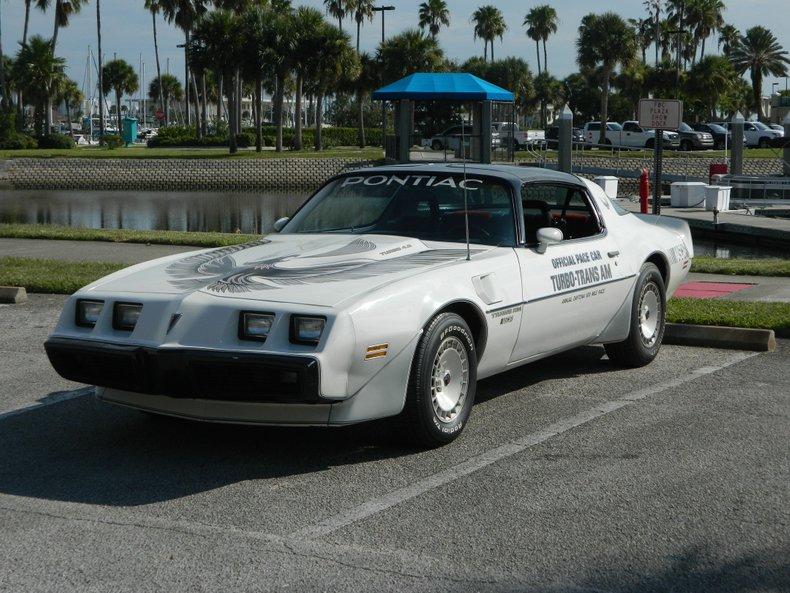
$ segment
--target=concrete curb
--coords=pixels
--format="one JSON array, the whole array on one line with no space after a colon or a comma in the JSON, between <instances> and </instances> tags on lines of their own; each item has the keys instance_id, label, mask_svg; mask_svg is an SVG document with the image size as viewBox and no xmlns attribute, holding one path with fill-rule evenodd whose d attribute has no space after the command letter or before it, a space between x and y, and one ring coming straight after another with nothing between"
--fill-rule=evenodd
<instances>
[{"instance_id":1,"label":"concrete curb","mask_svg":"<svg viewBox=\"0 0 790 593\"><path fill-rule=\"evenodd\" d=\"M776 348L776 339L774 330L683 324L667 323L663 341L668 344L746 350L764 352L773 352Z\"/></svg>"},{"instance_id":2,"label":"concrete curb","mask_svg":"<svg viewBox=\"0 0 790 593\"><path fill-rule=\"evenodd\" d=\"M26 288L22 287L6 287L0 286L0 303L6 303L17 304L25 302L27 298Z\"/></svg>"}]
</instances>

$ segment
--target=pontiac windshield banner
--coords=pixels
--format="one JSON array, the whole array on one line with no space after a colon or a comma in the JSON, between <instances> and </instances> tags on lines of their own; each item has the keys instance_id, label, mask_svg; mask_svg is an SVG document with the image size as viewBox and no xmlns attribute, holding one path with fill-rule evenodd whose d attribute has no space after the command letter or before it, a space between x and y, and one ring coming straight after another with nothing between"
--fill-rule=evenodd
<instances>
[{"instance_id":1,"label":"pontiac windshield banner","mask_svg":"<svg viewBox=\"0 0 790 593\"><path fill-rule=\"evenodd\" d=\"M341 187L363 184L369 186L385 186L398 185L400 186L445 187L465 189L469 191L476 191L483 183L482 179L469 178L465 179L448 176L410 175L401 176L392 174L394 175L349 176L344 179Z\"/></svg>"}]
</instances>

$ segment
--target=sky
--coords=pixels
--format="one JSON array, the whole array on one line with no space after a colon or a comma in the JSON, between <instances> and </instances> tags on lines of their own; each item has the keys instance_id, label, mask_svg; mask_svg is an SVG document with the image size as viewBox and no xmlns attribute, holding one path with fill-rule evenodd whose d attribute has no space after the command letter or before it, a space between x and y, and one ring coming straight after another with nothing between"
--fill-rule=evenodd
<instances>
[{"instance_id":1,"label":"sky","mask_svg":"<svg viewBox=\"0 0 790 593\"><path fill-rule=\"evenodd\" d=\"M485 0L498 6L504 15L509 28L502 41L495 41L495 54L497 58L513 55L527 60L533 72L537 70L534 43L526 37L522 24L524 15L533 5L548 2L557 10L560 20L558 33L548 40L548 60L550 72L558 77L563 77L577 70L575 43L579 21L588 12L614 11L626 18L639 18L645 15L641 0L533 0ZM107 60L116 55L133 64L139 70L140 61L145 62L146 82L156 75L151 17L143 7L143 0L102 0L103 50ZM743 31L751 26L762 25L772 29L784 48L790 51L790 0L726 0L725 20ZM69 27L59 32L57 53L67 59L68 75L80 85L84 86L89 45L96 51L95 0L91 0L81 13L73 17ZM451 25L440 32L439 42L448 57L462 61L473 55L482 55L483 43L473 39L473 29L469 19L472 13L484 0L449 0ZM3 51L10 54L15 53L22 35L24 19L24 0L0 0ZM183 51L175 47L183 41L183 35L160 18L158 24L160 55L163 71L169 61L171 73L183 76ZM386 32L388 36L417 25L419 0L386 0L397 9L386 14ZM52 11L45 14L31 9L30 34L52 35ZM362 50L373 51L380 40L381 29L380 17L373 23L366 23L362 30L361 44ZM775 81L784 89L787 81L768 77L764 82L763 94L769 94ZM294 5L302 4L323 9L323 0L293 0ZM716 42L711 38L706 46L715 50ZM353 30L353 22L344 22L344 29Z\"/></svg>"}]
</instances>

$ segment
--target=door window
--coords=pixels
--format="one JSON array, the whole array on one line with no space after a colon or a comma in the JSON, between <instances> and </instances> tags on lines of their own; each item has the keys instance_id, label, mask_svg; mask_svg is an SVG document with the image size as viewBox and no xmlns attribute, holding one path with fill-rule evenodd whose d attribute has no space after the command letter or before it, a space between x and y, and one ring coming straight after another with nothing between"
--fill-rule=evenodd
<instances>
[{"instance_id":1,"label":"door window","mask_svg":"<svg viewBox=\"0 0 790 593\"><path fill-rule=\"evenodd\" d=\"M580 188L555 184L523 184L522 189L522 202L525 219L526 241L528 245L537 245L537 229L548 227L558 228L563 234L563 240L573 240L599 235L602 230L595 212L586 193Z\"/></svg>"}]
</instances>

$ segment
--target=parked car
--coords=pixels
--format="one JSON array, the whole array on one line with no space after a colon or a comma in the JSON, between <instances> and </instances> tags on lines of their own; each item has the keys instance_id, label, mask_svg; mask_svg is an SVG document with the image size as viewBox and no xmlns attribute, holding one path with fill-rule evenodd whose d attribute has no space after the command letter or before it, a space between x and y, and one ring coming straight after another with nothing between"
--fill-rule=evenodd
<instances>
[{"instance_id":1,"label":"parked car","mask_svg":"<svg viewBox=\"0 0 790 593\"><path fill-rule=\"evenodd\" d=\"M392 416L400 434L427 448L453 441L468 423L478 380L583 344L604 344L611 363L635 367L649 364L658 353L664 335L666 303L687 275L694 249L688 223L673 217L630 214L590 180L537 167L432 165L389 166L344 172L328 181L289 219L277 220L274 233L243 245L178 254L132 266L92 283L70 296L44 349L57 372L71 381L95 386L100 400L157 414L217 422L272 425L345 425Z\"/></svg>"},{"instance_id":2,"label":"parked car","mask_svg":"<svg viewBox=\"0 0 790 593\"><path fill-rule=\"evenodd\" d=\"M727 146L729 149L732 145L732 133L720 124L712 123L697 123L690 126L695 130L701 132L708 133L712 135L714 143L714 148L717 150L724 150ZM744 145L746 144L746 140L744 136Z\"/></svg>"},{"instance_id":3,"label":"parked car","mask_svg":"<svg viewBox=\"0 0 790 593\"><path fill-rule=\"evenodd\" d=\"M431 137L429 141L429 146L434 150L448 150L453 152L457 150L460 146L462 134L462 125L454 125ZM492 148L500 147L501 141L499 134L492 126ZM469 144L473 129L471 125L465 125L463 129L463 135L466 136L466 143Z\"/></svg>"},{"instance_id":4,"label":"parked car","mask_svg":"<svg viewBox=\"0 0 790 593\"><path fill-rule=\"evenodd\" d=\"M495 132L505 145L508 139L512 136L516 150L520 150L525 149L545 140L545 134L543 130L533 129L521 130L518 124L507 122L493 122L492 126Z\"/></svg>"},{"instance_id":5,"label":"parked car","mask_svg":"<svg viewBox=\"0 0 790 593\"><path fill-rule=\"evenodd\" d=\"M558 148L559 130L559 126L548 126L545 131L545 136L548 148L554 149ZM580 147L584 145L585 141L585 137L582 129L574 127L572 130L572 147Z\"/></svg>"},{"instance_id":6,"label":"parked car","mask_svg":"<svg viewBox=\"0 0 790 593\"><path fill-rule=\"evenodd\" d=\"M712 134L708 132L696 130L683 121L678 129L678 133L680 138L680 150L685 151L711 149L716 145Z\"/></svg>"},{"instance_id":7,"label":"parked car","mask_svg":"<svg viewBox=\"0 0 790 593\"><path fill-rule=\"evenodd\" d=\"M774 130L761 122L757 121L753 122L744 122L744 136L746 140L746 145L750 147L755 147L766 148L771 146L774 140L782 137L777 130ZM731 131L732 122L716 122Z\"/></svg>"},{"instance_id":8,"label":"parked car","mask_svg":"<svg viewBox=\"0 0 790 593\"><path fill-rule=\"evenodd\" d=\"M642 128L637 121L626 121L621 125L614 122L607 122L606 139L605 143L616 147L635 148L653 148L655 144L655 131L647 128ZM595 145L599 142L600 122L589 122L584 126L585 141L589 144ZM670 149L677 149L680 145L679 135L675 132L664 130L662 134L664 147Z\"/></svg>"},{"instance_id":9,"label":"parked car","mask_svg":"<svg viewBox=\"0 0 790 593\"><path fill-rule=\"evenodd\" d=\"M767 124L770 128L779 132L781 137L785 136L784 126L783 126L779 124Z\"/></svg>"}]
</instances>

